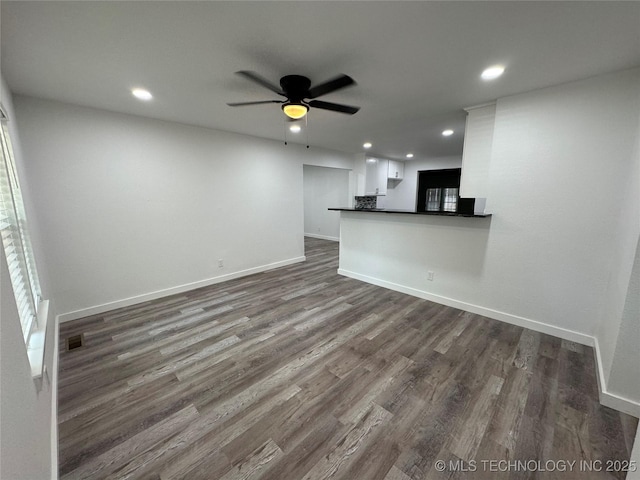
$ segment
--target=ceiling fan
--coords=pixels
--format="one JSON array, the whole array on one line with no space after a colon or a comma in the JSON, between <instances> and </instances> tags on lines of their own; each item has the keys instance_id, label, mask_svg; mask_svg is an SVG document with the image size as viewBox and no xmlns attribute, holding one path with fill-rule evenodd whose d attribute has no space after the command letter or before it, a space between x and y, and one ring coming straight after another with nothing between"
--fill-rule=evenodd
<instances>
[{"instance_id":1,"label":"ceiling fan","mask_svg":"<svg viewBox=\"0 0 640 480\"><path fill-rule=\"evenodd\" d=\"M273 100L231 103L226 104L232 107L274 103L282 104L282 109L286 115L292 119L300 119L306 115L310 107L333 111L353 115L358 111L359 107L351 106L316 100L316 98L357 83L350 77L343 74L321 84L311 87L311 80L305 76L295 75L287 75L280 79L280 88L254 72L248 71L239 71L235 73L260 85L285 98L285 100Z\"/></svg>"}]
</instances>

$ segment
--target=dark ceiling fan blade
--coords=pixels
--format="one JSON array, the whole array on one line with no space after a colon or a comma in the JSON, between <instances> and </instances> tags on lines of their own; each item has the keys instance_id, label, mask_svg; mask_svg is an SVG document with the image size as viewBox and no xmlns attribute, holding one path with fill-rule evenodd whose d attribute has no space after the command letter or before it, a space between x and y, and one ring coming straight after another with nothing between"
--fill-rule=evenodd
<instances>
[{"instance_id":1,"label":"dark ceiling fan blade","mask_svg":"<svg viewBox=\"0 0 640 480\"><path fill-rule=\"evenodd\" d=\"M258 105L259 104L280 103L284 103L283 101L275 100L266 100L268 101L263 101L243 102L227 103L228 106L236 107L239 106Z\"/></svg>"},{"instance_id":2,"label":"dark ceiling fan blade","mask_svg":"<svg viewBox=\"0 0 640 480\"><path fill-rule=\"evenodd\" d=\"M322 109L334 111L347 114L354 114L359 111L360 107L357 107L339 104L317 100L312 100L314 101L309 102L309 106Z\"/></svg>"},{"instance_id":3,"label":"dark ceiling fan blade","mask_svg":"<svg viewBox=\"0 0 640 480\"><path fill-rule=\"evenodd\" d=\"M308 98L313 99L318 97L354 84L356 83L352 78L348 76L343 74L333 79L319 85L310 88Z\"/></svg>"},{"instance_id":4,"label":"dark ceiling fan blade","mask_svg":"<svg viewBox=\"0 0 640 480\"><path fill-rule=\"evenodd\" d=\"M258 74L254 72L248 71L239 71L235 73L240 75L264 87L281 96L285 96L281 89L264 78Z\"/></svg>"}]
</instances>

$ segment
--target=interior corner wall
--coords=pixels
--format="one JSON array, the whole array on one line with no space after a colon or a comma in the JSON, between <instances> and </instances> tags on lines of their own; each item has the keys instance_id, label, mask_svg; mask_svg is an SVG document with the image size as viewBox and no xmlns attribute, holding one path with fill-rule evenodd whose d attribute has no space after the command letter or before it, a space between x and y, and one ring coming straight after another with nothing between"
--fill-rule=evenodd
<instances>
[{"instance_id":1,"label":"interior corner wall","mask_svg":"<svg viewBox=\"0 0 640 480\"><path fill-rule=\"evenodd\" d=\"M15 97L15 107L23 144L27 177L34 188L34 202L41 221L41 230L47 240L46 255L51 276L56 279L52 294L59 311L65 319L139 301L254 271L302 260L304 255L303 234L303 164L351 168L354 162L350 155L292 144L285 146L280 142L26 97Z\"/></svg>"},{"instance_id":2,"label":"interior corner wall","mask_svg":"<svg viewBox=\"0 0 640 480\"><path fill-rule=\"evenodd\" d=\"M640 341L640 133L636 138L635 150L632 156L633 165L629 170L626 183L620 191L621 200L618 212L618 220L617 245L613 248L611 257L612 267L607 287L604 307L601 316L601 323L598 335L598 341L603 373L603 381L609 393L626 398L634 399L640 405L640 349L637 345ZM639 109L637 131L640 132L640 111ZM640 406L635 414L640 414Z\"/></svg>"},{"instance_id":3,"label":"interior corner wall","mask_svg":"<svg viewBox=\"0 0 640 480\"><path fill-rule=\"evenodd\" d=\"M340 214L336 211L328 211L329 207L349 207L349 170L308 165L303 165L304 216L304 234L308 236L338 241L340 234Z\"/></svg>"},{"instance_id":4,"label":"interior corner wall","mask_svg":"<svg viewBox=\"0 0 640 480\"><path fill-rule=\"evenodd\" d=\"M640 404L640 371L638 367L640 363L640 349L638 345L640 341L640 238L637 244L635 257L622 313L609 373L605 378L608 392L629 399L633 399Z\"/></svg>"},{"instance_id":5,"label":"interior corner wall","mask_svg":"<svg viewBox=\"0 0 640 480\"><path fill-rule=\"evenodd\" d=\"M621 191L626 188L628 176L634 169L634 152L638 131L638 112L640 108L640 68L587 79L498 100L490 172L490 187L487 208L493 213L490 240L486 255L485 275L492 280L497 309L517 309L522 316L537 319L591 336L596 335L600 325L608 279L612 268L612 253L621 243L618 229Z\"/></svg>"},{"instance_id":6,"label":"interior corner wall","mask_svg":"<svg viewBox=\"0 0 640 480\"><path fill-rule=\"evenodd\" d=\"M53 388L46 374L39 391L33 380L6 260L4 253L0 253L0 435L0 479L42 479L57 478L57 459L52 453L56 451L53 411L55 405ZM9 127L16 164L20 176L23 172L23 161L11 94L3 78L0 87L0 99L10 120ZM33 220L33 211L28 209L32 204L28 194L32 189L21 175L20 179L39 275L46 268L40 248L42 244L35 239L36 224ZM53 305L50 305L50 320L47 325L45 352L45 364L49 372L53 372L53 360L55 345ZM42 283L43 293L50 289L44 277Z\"/></svg>"}]
</instances>

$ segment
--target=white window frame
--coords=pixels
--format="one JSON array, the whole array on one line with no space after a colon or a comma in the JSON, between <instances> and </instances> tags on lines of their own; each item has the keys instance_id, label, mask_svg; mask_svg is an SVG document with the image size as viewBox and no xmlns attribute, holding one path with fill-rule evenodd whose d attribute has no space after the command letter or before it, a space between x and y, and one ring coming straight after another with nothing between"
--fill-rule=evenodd
<instances>
[{"instance_id":1,"label":"white window frame","mask_svg":"<svg viewBox=\"0 0 640 480\"><path fill-rule=\"evenodd\" d=\"M5 258L6 258L25 343L27 348L32 369L32 375L36 377L42 375L42 356L44 348L44 331L48 306L48 302L43 302L27 221L8 125L9 120L2 105L0 105L0 230Z\"/></svg>"}]
</instances>

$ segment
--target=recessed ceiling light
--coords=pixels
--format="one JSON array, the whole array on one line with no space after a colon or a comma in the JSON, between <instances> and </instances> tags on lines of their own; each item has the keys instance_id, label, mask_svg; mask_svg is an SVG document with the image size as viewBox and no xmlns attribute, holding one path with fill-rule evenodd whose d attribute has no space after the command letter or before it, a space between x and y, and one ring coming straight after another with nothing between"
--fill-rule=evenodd
<instances>
[{"instance_id":1,"label":"recessed ceiling light","mask_svg":"<svg viewBox=\"0 0 640 480\"><path fill-rule=\"evenodd\" d=\"M131 93L137 98L141 100L148 101L152 99L153 98L152 94L148 91L144 89L139 88L131 89Z\"/></svg>"},{"instance_id":2,"label":"recessed ceiling light","mask_svg":"<svg viewBox=\"0 0 640 480\"><path fill-rule=\"evenodd\" d=\"M412 153L408 153L407 155L406 153L406 158L413 158L414 156L414 154Z\"/></svg>"},{"instance_id":3,"label":"recessed ceiling light","mask_svg":"<svg viewBox=\"0 0 640 480\"><path fill-rule=\"evenodd\" d=\"M492 80L497 78L501 76L505 70L504 66L500 65L494 65L484 70L481 75L481 78L485 80Z\"/></svg>"},{"instance_id":4,"label":"recessed ceiling light","mask_svg":"<svg viewBox=\"0 0 640 480\"><path fill-rule=\"evenodd\" d=\"M301 127L298 125L293 125L289 128L291 132L295 133L299 133L301 131Z\"/></svg>"},{"instance_id":5,"label":"recessed ceiling light","mask_svg":"<svg viewBox=\"0 0 640 480\"><path fill-rule=\"evenodd\" d=\"M363 148L368 149L372 147L372 143L368 142L366 142L363 144Z\"/></svg>"},{"instance_id":6,"label":"recessed ceiling light","mask_svg":"<svg viewBox=\"0 0 640 480\"><path fill-rule=\"evenodd\" d=\"M455 132L451 129L447 129L442 132L443 137L444 136L450 136Z\"/></svg>"}]
</instances>

